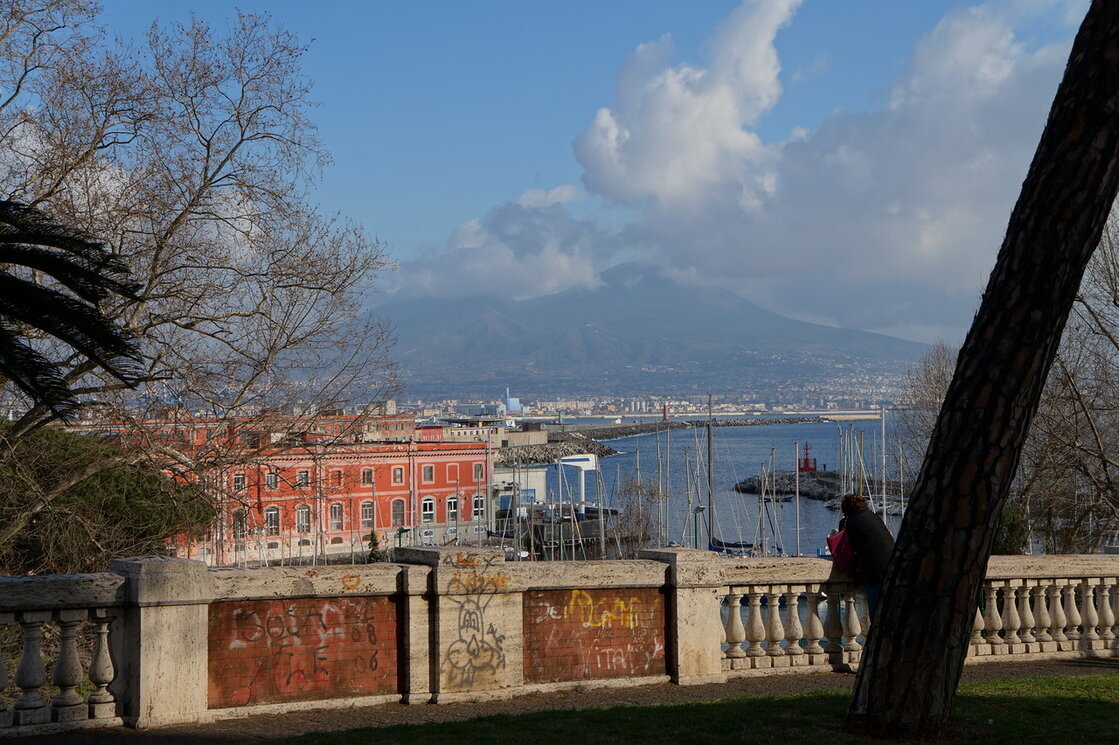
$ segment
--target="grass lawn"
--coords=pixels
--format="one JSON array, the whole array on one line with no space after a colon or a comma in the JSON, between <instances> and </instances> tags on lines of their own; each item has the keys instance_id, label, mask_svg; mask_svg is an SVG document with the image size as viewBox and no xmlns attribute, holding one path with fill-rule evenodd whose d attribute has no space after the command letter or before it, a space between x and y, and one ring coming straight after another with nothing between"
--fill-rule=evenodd
<instances>
[{"instance_id":1,"label":"grass lawn","mask_svg":"<svg viewBox=\"0 0 1119 745\"><path fill-rule=\"evenodd\" d=\"M869 742L840 732L840 724L850 695L844 692L821 692L786 696L729 698L718 702L662 706L630 706L596 710L542 712L516 716L495 716L470 721L361 730L340 733L309 735L284 742L290 745L345 745L374 742L383 745L461 745L468 744L589 745L628 743L712 745L723 742L773 743L800 745ZM1047 743L1119 743L1119 674L1077 677L1055 676L996 680L962 685L954 707L954 716L942 743Z\"/></svg>"}]
</instances>

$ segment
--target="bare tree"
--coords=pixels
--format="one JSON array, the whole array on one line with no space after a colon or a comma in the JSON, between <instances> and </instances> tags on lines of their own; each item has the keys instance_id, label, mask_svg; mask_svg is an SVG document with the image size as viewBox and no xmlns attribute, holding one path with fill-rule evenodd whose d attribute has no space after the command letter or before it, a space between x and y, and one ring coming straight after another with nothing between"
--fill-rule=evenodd
<instances>
[{"instance_id":1,"label":"bare tree","mask_svg":"<svg viewBox=\"0 0 1119 745\"><path fill-rule=\"evenodd\" d=\"M115 421L119 432L166 468L197 479L206 470L252 457L267 441L228 437L228 429L215 426L213 445L180 447L144 424L171 411L179 419L202 414L243 429L280 429L306 414L348 406L376 405L396 390L395 368L389 356L392 330L363 311L363 297L388 259L379 243L342 216L325 213L312 203L312 186L328 160L311 119L310 85L299 65L307 45L266 17L239 13L222 36L198 20L165 29L154 24L143 43L124 47L108 40L96 26L94 4L73 0L46 0L40 4L6 3L0 36L0 132L0 180L8 198L32 205L100 240L129 267L139 287L134 298L109 298L98 307L135 341L141 353L138 393L99 371L93 359L40 344L43 351L60 360L63 378L90 417ZM16 416L9 437L17 439L55 416L10 385L3 388L4 403ZM0 528L0 541L10 539L31 516L26 515Z\"/></svg>"}]
</instances>

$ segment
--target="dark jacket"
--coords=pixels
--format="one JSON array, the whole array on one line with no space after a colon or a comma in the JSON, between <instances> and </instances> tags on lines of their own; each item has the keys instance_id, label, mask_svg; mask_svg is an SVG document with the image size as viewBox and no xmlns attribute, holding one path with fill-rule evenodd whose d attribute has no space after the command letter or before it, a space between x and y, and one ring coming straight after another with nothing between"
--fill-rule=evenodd
<instances>
[{"instance_id":1,"label":"dark jacket","mask_svg":"<svg viewBox=\"0 0 1119 745\"><path fill-rule=\"evenodd\" d=\"M862 510L846 517L844 528L855 556L852 572L856 584L876 583L882 583L894 546L894 540L881 519L869 510Z\"/></svg>"}]
</instances>

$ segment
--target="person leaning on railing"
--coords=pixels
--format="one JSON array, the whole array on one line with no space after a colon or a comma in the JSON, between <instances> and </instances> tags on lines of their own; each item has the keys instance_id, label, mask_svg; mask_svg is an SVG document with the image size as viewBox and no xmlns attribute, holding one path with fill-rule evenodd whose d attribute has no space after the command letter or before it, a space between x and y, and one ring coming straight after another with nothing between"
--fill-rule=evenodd
<instances>
[{"instance_id":1,"label":"person leaning on railing","mask_svg":"<svg viewBox=\"0 0 1119 745\"><path fill-rule=\"evenodd\" d=\"M844 530L855 556L851 571L856 584L862 586L867 596L869 615L873 617L880 595L885 574L894 546L894 539L879 516L870 511L866 497L855 494L849 494L843 497L841 507L844 517L840 524L840 529Z\"/></svg>"}]
</instances>

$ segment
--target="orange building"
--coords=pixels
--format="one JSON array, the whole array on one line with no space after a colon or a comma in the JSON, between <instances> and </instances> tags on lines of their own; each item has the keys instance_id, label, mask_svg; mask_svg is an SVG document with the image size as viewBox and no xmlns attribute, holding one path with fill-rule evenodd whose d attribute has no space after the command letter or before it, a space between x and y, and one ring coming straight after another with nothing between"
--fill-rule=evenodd
<instances>
[{"instance_id":1,"label":"orange building","mask_svg":"<svg viewBox=\"0 0 1119 745\"><path fill-rule=\"evenodd\" d=\"M495 517L490 498L494 449L486 442L419 442L413 418L405 414L357 415L329 412L314 416L260 416L228 420L206 419L179 412L165 418L144 422L142 429L149 439L206 461L233 463L207 471L201 478L218 507L218 516L207 538L194 541L178 538L171 546L176 555L216 565L265 562L307 561L326 555L349 555L356 559L369 550L375 532L380 548L396 545L484 544ZM91 433L115 436L124 440L139 439L137 434L120 423L98 422L83 427Z\"/></svg>"},{"instance_id":2,"label":"orange building","mask_svg":"<svg viewBox=\"0 0 1119 745\"><path fill-rule=\"evenodd\" d=\"M219 565L245 562L303 560L326 554L349 554L356 557L369 549L374 532L382 548L392 545L441 545L449 543L483 544L494 519L489 495L493 461L492 450L484 443L407 443L310 444L260 456L253 463L227 468L219 498L219 518L207 540L177 547L179 555Z\"/></svg>"}]
</instances>

